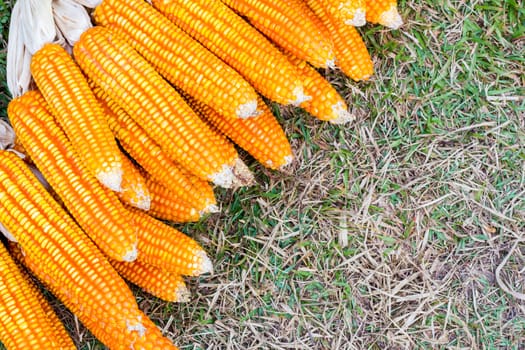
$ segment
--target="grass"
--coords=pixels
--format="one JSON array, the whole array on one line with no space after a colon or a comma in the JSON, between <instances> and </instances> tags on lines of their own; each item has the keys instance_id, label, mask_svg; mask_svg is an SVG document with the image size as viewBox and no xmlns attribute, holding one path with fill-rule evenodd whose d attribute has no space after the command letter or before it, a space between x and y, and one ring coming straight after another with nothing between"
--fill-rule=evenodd
<instances>
[{"instance_id":1,"label":"grass","mask_svg":"<svg viewBox=\"0 0 525 350\"><path fill-rule=\"evenodd\" d=\"M294 108L275 108L296 153L296 162L283 173L271 172L248 160L259 182L253 188L217 192L223 211L197 224L186 225L180 228L201 242L215 261L215 275L187 280L194 296L189 304L165 303L137 290L137 302L181 349L525 349L525 302L517 293L525 294L525 10L521 1L401 1L399 6L406 23L398 32L367 25L362 31L375 63L376 75L367 83L355 83L336 72L327 72L327 77L346 98L357 117L355 125L340 127L322 123ZM60 306L61 313L80 349L104 348ZM6 23L8 6L1 4L0 22ZM3 116L7 97L4 87L0 96Z\"/></svg>"}]
</instances>

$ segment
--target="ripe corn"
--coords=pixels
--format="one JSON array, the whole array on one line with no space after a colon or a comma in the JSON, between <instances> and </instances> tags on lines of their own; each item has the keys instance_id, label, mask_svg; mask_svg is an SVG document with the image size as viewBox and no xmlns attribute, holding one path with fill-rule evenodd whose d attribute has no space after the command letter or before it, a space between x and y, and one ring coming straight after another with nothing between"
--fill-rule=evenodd
<instances>
[{"instance_id":1,"label":"ripe corn","mask_svg":"<svg viewBox=\"0 0 525 350\"><path fill-rule=\"evenodd\" d=\"M346 25L339 21L334 20L327 15L326 11L317 0L305 0L308 5L323 22L330 32L335 49L336 60L336 64L347 76L356 81L364 80L368 80L373 73L373 64L369 53L358 31L352 26Z\"/></svg>"},{"instance_id":2,"label":"ripe corn","mask_svg":"<svg viewBox=\"0 0 525 350\"><path fill-rule=\"evenodd\" d=\"M97 7L94 13L94 18L97 23L110 27L113 31L122 35L142 55L168 80L172 83L204 103L211 105L229 116L245 118L253 115L256 111L256 93L245 79L171 22L143 0L105 0Z\"/></svg>"},{"instance_id":3,"label":"ripe corn","mask_svg":"<svg viewBox=\"0 0 525 350\"><path fill-rule=\"evenodd\" d=\"M125 151L148 173L158 182L167 187L172 193L174 197L183 199L189 204L199 211L206 212L214 211L216 207L216 201L213 190L209 183L200 179L184 170L177 164L171 160L168 156L160 147L117 103L112 100L98 87L94 87L94 91L105 110L108 117L108 122L112 131Z\"/></svg>"},{"instance_id":4,"label":"ripe corn","mask_svg":"<svg viewBox=\"0 0 525 350\"><path fill-rule=\"evenodd\" d=\"M125 262L118 262L110 260L110 262L115 269L123 278L136 285L146 292L166 301L173 302L187 302L190 298L190 294L187 288L184 280L181 275L160 269L154 266L137 261L129 263Z\"/></svg>"},{"instance_id":5,"label":"ripe corn","mask_svg":"<svg viewBox=\"0 0 525 350\"><path fill-rule=\"evenodd\" d=\"M321 120L328 121L335 124L342 124L354 120L353 115L349 113L347 104L331 84L317 71L306 62L291 55L288 55L289 59L293 62L305 78L305 89L312 99L299 105L312 115Z\"/></svg>"},{"instance_id":6,"label":"ripe corn","mask_svg":"<svg viewBox=\"0 0 525 350\"><path fill-rule=\"evenodd\" d=\"M33 284L19 268L2 243L0 243L0 341L9 349L60 349L62 344L69 344L63 349L76 349L69 335L65 340L57 338L54 323L57 319L49 318L41 303L43 297ZM59 326L63 326L59 321Z\"/></svg>"},{"instance_id":7,"label":"ripe corn","mask_svg":"<svg viewBox=\"0 0 525 350\"><path fill-rule=\"evenodd\" d=\"M308 98L304 93L301 78L294 69L278 50L260 33L224 4L219 1L196 0L157 0L152 2L162 13L244 76L259 92L272 100L285 105L290 104L297 105Z\"/></svg>"},{"instance_id":8,"label":"ripe corn","mask_svg":"<svg viewBox=\"0 0 525 350\"><path fill-rule=\"evenodd\" d=\"M333 45L328 32L311 10L304 6L301 0L272 1L268 0L222 0L222 2L247 18L251 24L263 33L279 46L319 68L333 67L335 58ZM153 0L154 7L158 3L172 3L172 0ZM222 32L217 32L220 36Z\"/></svg>"},{"instance_id":9,"label":"ripe corn","mask_svg":"<svg viewBox=\"0 0 525 350\"><path fill-rule=\"evenodd\" d=\"M126 203L132 206L146 211L150 209L151 203L151 196L146 181L140 171L131 160L124 156L122 161L123 166L122 191L118 193L118 195L122 202Z\"/></svg>"},{"instance_id":10,"label":"ripe corn","mask_svg":"<svg viewBox=\"0 0 525 350\"><path fill-rule=\"evenodd\" d=\"M195 100L188 97L189 104L200 116L218 130L223 133L235 143L245 150L263 165L272 169L279 169L291 163L293 159L293 156L290 144L284 132L269 107L260 98L258 105L262 112L259 116L244 120L232 120L221 115L208 106L202 104Z\"/></svg>"},{"instance_id":11,"label":"ripe corn","mask_svg":"<svg viewBox=\"0 0 525 350\"><path fill-rule=\"evenodd\" d=\"M102 110L80 70L71 57L65 50L57 44L47 44L35 53L31 62L31 72L38 87L49 105L51 110L73 145L86 166L99 181L112 190L119 191L122 175L120 152L108 126Z\"/></svg>"},{"instance_id":12,"label":"ripe corn","mask_svg":"<svg viewBox=\"0 0 525 350\"><path fill-rule=\"evenodd\" d=\"M139 230L139 242L138 246L139 252L139 261L158 267L162 269L183 275L197 276L204 273L212 272L213 268L210 260L207 256L205 252L196 241L172 227L167 225L136 209L130 209L131 216L135 224Z\"/></svg>"},{"instance_id":13,"label":"ripe corn","mask_svg":"<svg viewBox=\"0 0 525 350\"><path fill-rule=\"evenodd\" d=\"M150 176L146 175L146 179L147 185L150 191L151 199L151 205L148 214L158 219L181 223L188 222L195 222L199 220L204 212L201 212L190 204L185 201L184 197L180 197L176 194Z\"/></svg>"},{"instance_id":14,"label":"ripe corn","mask_svg":"<svg viewBox=\"0 0 525 350\"><path fill-rule=\"evenodd\" d=\"M357 27L362 26L366 24L366 9L365 0L316 0L326 11L328 15L339 22L352 26Z\"/></svg>"},{"instance_id":15,"label":"ripe corn","mask_svg":"<svg viewBox=\"0 0 525 350\"><path fill-rule=\"evenodd\" d=\"M70 336L59 317L58 317L50 303L33 280L33 279L28 270L24 266L24 254L18 243L11 241L7 241L6 247L13 259L20 268L20 271L28 282L29 287L34 290L37 297L39 305L41 306L51 324L53 335L58 341L60 349L76 349Z\"/></svg>"},{"instance_id":16,"label":"ripe corn","mask_svg":"<svg viewBox=\"0 0 525 350\"><path fill-rule=\"evenodd\" d=\"M38 91L30 91L20 97L11 101L8 107L8 115L19 139L23 144L28 155L37 166L78 223L100 248L108 255L117 260L133 261L136 257L137 251L136 246L137 242L136 229L127 221L126 216L127 211L123 208L115 194L101 185L90 173L79 158L66 136L51 114L43 97Z\"/></svg>"},{"instance_id":17,"label":"ripe corn","mask_svg":"<svg viewBox=\"0 0 525 350\"><path fill-rule=\"evenodd\" d=\"M398 11L397 6L397 0L365 0L366 8L366 20L371 23L375 23L380 24L393 29L397 29L404 23Z\"/></svg>"},{"instance_id":18,"label":"ripe corn","mask_svg":"<svg viewBox=\"0 0 525 350\"><path fill-rule=\"evenodd\" d=\"M145 349L153 349L158 338L148 324L149 321L139 309L129 288L93 243L81 230L67 213L58 205L30 171L20 158L10 152L0 150L0 220L16 239L25 253L24 261L37 277L44 282L99 340L112 349L128 349L142 342Z\"/></svg>"},{"instance_id":19,"label":"ripe corn","mask_svg":"<svg viewBox=\"0 0 525 350\"><path fill-rule=\"evenodd\" d=\"M162 149L189 171L205 180L209 180L220 186L230 187L235 177L232 169L238 157L235 147L224 138L214 133L198 117L169 84L128 44L121 38L106 28L94 27L84 33L74 47L74 55L85 74L112 99L118 103L148 134L152 139L157 141Z\"/></svg>"}]
</instances>

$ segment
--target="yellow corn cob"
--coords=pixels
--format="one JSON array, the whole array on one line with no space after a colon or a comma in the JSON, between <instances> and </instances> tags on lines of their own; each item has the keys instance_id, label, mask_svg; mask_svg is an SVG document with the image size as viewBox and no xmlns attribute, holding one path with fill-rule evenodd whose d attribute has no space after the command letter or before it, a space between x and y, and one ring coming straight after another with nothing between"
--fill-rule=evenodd
<instances>
[{"instance_id":1,"label":"yellow corn cob","mask_svg":"<svg viewBox=\"0 0 525 350\"><path fill-rule=\"evenodd\" d=\"M20 158L10 152L0 150L0 221L16 239L25 253L24 261L36 276L43 281L98 339L112 349L128 349L133 346L138 349L140 344L146 349L161 349L156 344L163 344L167 350L166 341L149 325L151 321L139 310L132 293L124 282L93 243L81 230L67 213L58 205L30 171Z\"/></svg>"},{"instance_id":2,"label":"yellow corn cob","mask_svg":"<svg viewBox=\"0 0 525 350\"><path fill-rule=\"evenodd\" d=\"M235 147L224 138L212 132L206 124L201 121L177 93L129 44L105 27L93 27L82 34L79 41L74 45L74 55L83 70L93 82L103 89L106 94L120 105L148 134L152 138L158 142L162 149L189 171L205 180L209 180L220 186L230 187L234 179L232 169L238 157Z\"/></svg>"},{"instance_id":3,"label":"yellow corn cob","mask_svg":"<svg viewBox=\"0 0 525 350\"><path fill-rule=\"evenodd\" d=\"M111 129L125 151L154 179L168 188L174 197L183 199L189 204L198 210L204 213L216 210L216 201L213 190L209 183L194 176L185 171L168 157L166 153L162 151L158 144L152 139L146 133L129 115L112 100L98 87L92 86L96 95L104 108L108 117L108 122Z\"/></svg>"},{"instance_id":4,"label":"yellow corn cob","mask_svg":"<svg viewBox=\"0 0 525 350\"><path fill-rule=\"evenodd\" d=\"M309 101L307 101L299 106L303 108L312 115L321 120L328 121L335 124L342 124L348 122L353 121L354 117L348 111L348 106L344 100L330 83L317 71L306 62L291 55L287 56L296 66L305 78L305 90L313 98Z\"/></svg>"},{"instance_id":5,"label":"yellow corn cob","mask_svg":"<svg viewBox=\"0 0 525 350\"><path fill-rule=\"evenodd\" d=\"M34 292L37 297L39 305L41 306L51 325L54 338L59 342L59 348L62 349L77 349L76 348L71 338L64 325L55 312L49 301L48 301L34 281L27 269L23 267L24 259L24 255L18 243L10 241L7 241L6 247L13 259L20 268L20 271L28 283L29 287L34 290Z\"/></svg>"},{"instance_id":6,"label":"yellow corn cob","mask_svg":"<svg viewBox=\"0 0 525 350\"><path fill-rule=\"evenodd\" d=\"M138 242L139 256L138 261L153 265L165 270L184 275L196 276L205 273L212 272L213 268L210 260L207 256L205 252L196 241L172 227L167 225L136 209L130 209L131 216L139 232L139 244Z\"/></svg>"},{"instance_id":7,"label":"yellow corn cob","mask_svg":"<svg viewBox=\"0 0 525 350\"><path fill-rule=\"evenodd\" d=\"M259 108L262 112L259 116L244 120L232 120L221 115L209 107L195 100L188 97L190 106L205 120L218 130L223 133L238 145L249 153L262 164L267 167L273 169L279 169L291 163L293 156L290 144L283 130L269 108L261 98L258 102Z\"/></svg>"},{"instance_id":8,"label":"yellow corn cob","mask_svg":"<svg viewBox=\"0 0 525 350\"><path fill-rule=\"evenodd\" d=\"M356 27L362 26L366 24L366 11L365 0L314 0L318 3L323 6L329 16L336 20L348 25Z\"/></svg>"},{"instance_id":9,"label":"yellow corn cob","mask_svg":"<svg viewBox=\"0 0 525 350\"><path fill-rule=\"evenodd\" d=\"M190 294L181 275L160 269L154 266L137 261L129 263L110 260L110 262L117 272L125 279L138 286L145 291L163 300L171 302L189 302Z\"/></svg>"},{"instance_id":10,"label":"yellow corn cob","mask_svg":"<svg viewBox=\"0 0 525 350\"><path fill-rule=\"evenodd\" d=\"M151 199L151 205L148 214L158 219L181 223L186 222L193 222L198 221L204 212L199 212L199 210L188 203L184 199L184 197L180 197L165 186L154 179L150 176L146 175L146 179L147 185L150 191Z\"/></svg>"},{"instance_id":11,"label":"yellow corn cob","mask_svg":"<svg viewBox=\"0 0 525 350\"><path fill-rule=\"evenodd\" d=\"M142 55L169 81L204 103L211 105L229 116L245 118L253 115L256 111L256 93L245 79L176 26L143 0L111 0L100 3L94 13L94 18L97 23L108 27L122 35Z\"/></svg>"},{"instance_id":12,"label":"yellow corn cob","mask_svg":"<svg viewBox=\"0 0 525 350\"><path fill-rule=\"evenodd\" d=\"M73 149L73 147L49 111L48 106L40 93L36 91L30 91L22 96L11 101L8 107L8 114L18 138L24 146L27 153L35 163L51 186L61 199L78 223L100 248L109 256L117 260L131 261L135 259L137 254L136 244L137 244L136 230L126 219L127 211L123 208L118 199L110 190L103 187L87 170Z\"/></svg>"},{"instance_id":13,"label":"yellow corn cob","mask_svg":"<svg viewBox=\"0 0 525 350\"><path fill-rule=\"evenodd\" d=\"M334 20L327 15L326 11L317 0L305 0L308 5L323 22L329 31L335 48L336 60L336 64L347 76L356 81L364 80L368 80L373 73L373 64L368 51L358 31L352 26L346 25L340 21Z\"/></svg>"},{"instance_id":14,"label":"yellow corn cob","mask_svg":"<svg viewBox=\"0 0 525 350\"><path fill-rule=\"evenodd\" d=\"M40 293L19 268L2 243L0 243L0 341L9 349L61 349L62 339L56 338L55 326L52 322L56 319L50 319L40 302ZM67 335L66 341L69 346L63 349L76 349L72 341Z\"/></svg>"},{"instance_id":15,"label":"yellow corn cob","mask_svg":"<svg viewBox=\"0 0 525 350\"><path fill-rule=\"evenodd\" d=\"M366 10L366 20L371 23L375 23L380 24L393 29L397 29L404 23L398 11L397 6L397 0L365 0Z\"/></svg>"},{"instance_id":16,"label":"yellow corn cob","mask_svg":"<svg viewBox=\"0 0 525 350\"><path fill-rule=\"evenodd\" d=\"M50 108L86 166L99 181L112 190L119 191L122 175L120 152L108 126L102 110L80 70L71 57L65 50L57 44L47 44L35 53L31 62L31 72L37 85L48 103Z\"/></svg>"},{"instance_id":17,"label":"yellow corn cob","mask_svg":"<svg viewBox=\"0 0 525 350\"><path fill-rule=\"evenodd\" d=\"M333 45L326 29L319 21L312 11L302 5L302 0L286 0L282 1L262 0L222 0L222 2L247 18L251 24L271 39L274 43L319 68L333 67L335 59ZM176 3L181 1L161 0L154 0L152 4L162 3L164 8L168 8L166 3ZM208 1L200 1L208 6ZM216 34L222 35L220 31Z\"/></svg>"},{"instance_id":18,"label":"yellow corn cob","mask_svg":"<svg viewBox=\"0 0 525 350\"><path fill-rule=\"evenodd\" d=\"M132 206L146 211L150 209L151 201L151 195L145 180L139 169L138 170L131 160L124 156L122 160L123 167L122 190L118 195L121 200L122 201Z\"/></svg>"},{"instance_id":19,"label":"yellow corn cob","mask_svg":"<svg viewBox=\"0 0 525 350\"><path fill-rule=\"evenodd\" d=\"M163 14L244 76L260 93L273 100L282 104L292 104L297 105L309 97L304 95L301 77L283 56L266 38L220 1L195 0L172 0L168 1L160 0L152 2Z\"/></svg>"}]
</instances>

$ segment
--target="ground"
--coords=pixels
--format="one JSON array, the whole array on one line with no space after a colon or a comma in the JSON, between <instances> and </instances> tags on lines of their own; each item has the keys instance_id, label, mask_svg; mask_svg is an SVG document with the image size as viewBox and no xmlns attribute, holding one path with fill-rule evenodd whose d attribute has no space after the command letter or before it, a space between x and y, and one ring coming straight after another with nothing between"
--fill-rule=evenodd
<instances>
[{"instance_id":1,"label":"ground","mask_svg":"<svg viewBox=\"0 0 525 350\"><path fill-rule=\"evenodd\" d=\"M398 4L406 25L395 31L368 25L361 30L374 61L375 75L369 82L355 83L336 71L323 72L348 102L357 119L352 125L336 126L320 122L298 109L273 106L292 144L297 160L283 172L270 171L246 157L257 178L257 186L234 191L216 191L222 210L196 224L177 226L202 243L214 261L215 274L187 280L193 295L189 304L164 303L136 289L138 304L181 349L525 349L525 10L522 1L406 0ZM58 308L80 349L104 348L57 303ZM10 2L2 2L0 21L5 25ZM2 116L8 96L4 86L1 95ZM4 49L0 62L4 71Z\"/></svg>"}]
</instances>

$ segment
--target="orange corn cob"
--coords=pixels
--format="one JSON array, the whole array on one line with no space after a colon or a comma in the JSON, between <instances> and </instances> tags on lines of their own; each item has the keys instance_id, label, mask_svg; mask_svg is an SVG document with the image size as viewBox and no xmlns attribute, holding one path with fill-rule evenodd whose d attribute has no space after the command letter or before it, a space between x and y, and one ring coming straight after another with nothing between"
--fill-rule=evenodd
<instances>
[{"instance_id":1,"label":"orange corn cob","mask_svg":"<svg viewBox=\"0 0 525 350\"><path fill-rule=\"evenodd\" d=\"M285 134L274 115L261 98L258 103L259 107L262 111L260 115L256 117L244 120L232 120L221 115L209 107L200 103L193 99L189 99L189 104L205 120L218 130L223 133L238 145L249 153L263 165L272 169L279 169L291 163L293 156L290 144Z\"/></svg>"},{"instance_id":2,"label":"orange corn cob","mask_svg":"<svg viewBox=\"0 0 525 350\"><path fill-rule=\"evenodd\" d=\"M129 263L127 262L118 262L110 260L110 262L115 269L123 278L136 285L146 292L151 294L163 300L171 302L187 302L190 298L190 294L181 275L160 269L154 266L137 261Z\"/></svg>"},{"instance_id":3,"label":"orange corn cob","mask_svg":"<svg viewBox=\"0 0 525 350\"><path fill-rule=\"evenodd\" d=\"M150 209L151 201L151 195L145 180L139 169L135 166L131 160L124 156L122 162L123 166L122 191L118 195L121 200L122 201L132 206L146 211Z\"/></svg>"},{"instance_id":4,"label":"orange corn cob","mask_svg":"<svg viewBox=\"0 0 525 350\"><path fill-rule=\"evenodd\" d=\"M28 283L29 287L34 290L34 292L37 297L39 305L41 306L51 325L54 338L59 342L59 349L76 349L70 336L64 325L55 312L55 310L36 284L28 271L24 266L24 255L18 243L11 241L7 241L6 247L13 259L20 268L19 271L21 272Z\"/></svg>"},{"instance_id":5,"label":"orange corn cob","mask_svg":"<svg viewBox=\"0 0 525 350\"><path fill-rule=\"evenodd\" d=\"M404 23L398 11L397 6L397 0L365 0L366 10L366 20L371 23L375 23L380 24L393 29L397 29Z\"/></svg>"},{"instance_id":6,"label":"orange corn cob","mask_svg":"<svg viewBox=\"0 0 525 350\"><path fill-rule=\"evenodd\" d=\"M347 76L356 81L364 80L368 80L373 73L373 64L369 53L358 31L352 26L346 25L339 21L333 20L327 15L326 11L317 0L305 0L308 5L323 22L329 31L335 48L336 64Z\"/></svg>"},{"instance_id":7,"label":"orange corn cob","mask_svg":"<svg viewBox=\"0 0 525 350\"><path fill-rule=\"evenodd\" d=\"M31 63L31 72L37 85L48 103L52 112L70 140L86 166L99 181L112 190L119 191L122 174L120 153L117 145L106 122L103 112L80 70L71 57L59 44L48 44L34 54Z\"/></svg>"},{"instance_id":8,"label":"orange corn cob","mask_svg":"<svg viewBox=\"0 0 525 350\"><path fill-rule=\"evenodd\" d=\"M319 68L333 67L335 59L333 45L327 30L310 9L302 5L302 0L273 1L269 0L222 0L222 2L247 18L251 24L271 39L274 43ZM172 0L154 0L152 4L161 3L172 3Z\"/></svg>"},{"instance_id":9,"label":"orange corn cob","mask_svg":"<svg viewBox=\"0 0 525 350\"><path fill-rule=\"evenodd\" d=\"M117 260L133 261L137 254L136 244L137 244L136 230L126 219L127 211L123 208L118 199L110 190L103 187L87 170L53 116L49 112L48 106L39 91L30 91L22 96L11 101L8 107L8 114L18 138L24 146L26 151L63 202L78 223L100 248L108 255Z\"/></svg>"},{"instance_id":10,"label":"orange corn cob","mask_svg":"<svg viewBox=\"0 0 525 350\"><path fill-rule=\"evenodd\" d=\"M119 33L165 77L169 81L204 103L211 105L229 116L244 118L253 115L256 111L256 93L245 79L171 22L143 0L109 0L101 3L94 12L94 18L97 23L111 28L115 32Z\"/></svg>"},{"instance_id":11,"label":"orange corn cob","mask_svg":"<svg viewBox=\"0 0 525 350\"><path fill-rule=\"evenodd\" d=\"M220 186L230 187L234 179L232 168L239 157L233 146L224 138L212 132L206 124L201 121L171 86L126 42L106 28L100 27L93 27L82 34L74 49L74 55L82 69L94 83L101 87L108 96L115 101L147 132L150 137L158 142L162 149L189 171L205 180L209 180Z\"/></svg>"},{"instance_id":12,"label":"orange corn cob","mask_svg":"<svg viewBox=\"0 0 525 350\"><path fill-rule=\"evenodd\" d=\"M69 335L65 340L57 338L55 319L49 318L41 303L41 294L27 277L19 268L2 243L0 243L0 341L9 349L62 349L61 344L68 345L65 349L76 349ZM64 327L60 321L58 326Z\"/></svg>"},{"instance_id":13,"label":"orange corn cob","mask_svg":"<svg viewBox=\"0 0 525 350\"><path fill-rule=\"evenodd\" d=\"M133 295L128 287L89 238L85 235L72 219L52 198L20 158L10 152L0 150L0 217L0 221L16 239L25 253L24 261L36 276L45 283L97 338L112 349L129 349L133 346L138 349L140 343L146 349L160 349L157 344L165 345L167 341L149 325L151 321L139 310Z\"/></svg>"},{"instance_id":14,"label":"orange corn cob","mask_svg":"<svg viewBox=\"0 0 525 350\"><path fill-rule=\"evenodd\" d=\"M321 120L328 121L335 124L342 124L354 120L354 116L349 113L347 104L331 84L317 71L306 62L291 55L288 55L289 59L293 62L305 78L305 89L312 99L301 104L300 107L304 108L307 112Z\"/></svg>"},{"instance_id":15,"label":"orange corn cob","mask_svg":"<svg viewBox=\"0 0 525 350\"><path fill-rule=\"evenodd\" d=\"M365 0L316 0L316 2L323 6L329 16L338 21L347 25L356 27L366 25L366 9Z\"/></svg>"},{"instance_id":16,"label":"orange corn cob","mask_svg":"<svg viewBox=\"0 0 525 350\"><path fill-rule=\"evenodd\" d=\"M152 2L162 13L244 76L259 92L272 100L285 105L290 104L297 105L308 98L304 93L301 77L271 42L224 4L219 1L195 0L159 0Z\"/></svg>"},{"instance_id":17,"label":"orange corn cob","mask_svg":"<svg viewBox=\"0 0 525 350\"><path fill-rule=\"evenodd\" d=\"M200 211L184 200L184 197L180 197L165 186L154 179L150 176L146 175L146 179L149 190L150 188L151 204L148 214L158 219L181 223L186 222L194 222L198 221L204 212L198 212Z\"/></svg>"},{"instance_id":18,"label":"orange corn cob","mask_svg":"<svg viewBox=\"0 0 525 350\"><path fill-rule=\"evenodd\" d=\"M94 92L101 102L106 111L110 127L123 148L138 164L158 182L167 187L175 197L183 199L192 206L203 213L216 210L216 201L213 190L209 183L194 176L185 171L177 164L173 162L154 140L150 138L147 134L117 103L112 100L98 87L94 87Z\"/></svg>"},{"instance_id":19,"label":"orange corn cob","mask_svg":"<svg viewBox=\"0 0 525 350\"><path fill-rule=\"evenodd\" d=\"M205 252L196 241L172 227L167 225L136 209L130 209L131 216L135 224L139 230L139 261L158 267L162 269L183 275L187 275L196 276L205 273L212 272L213 268L210 260L207 256Z\"/></svg>"}]
</instances>

